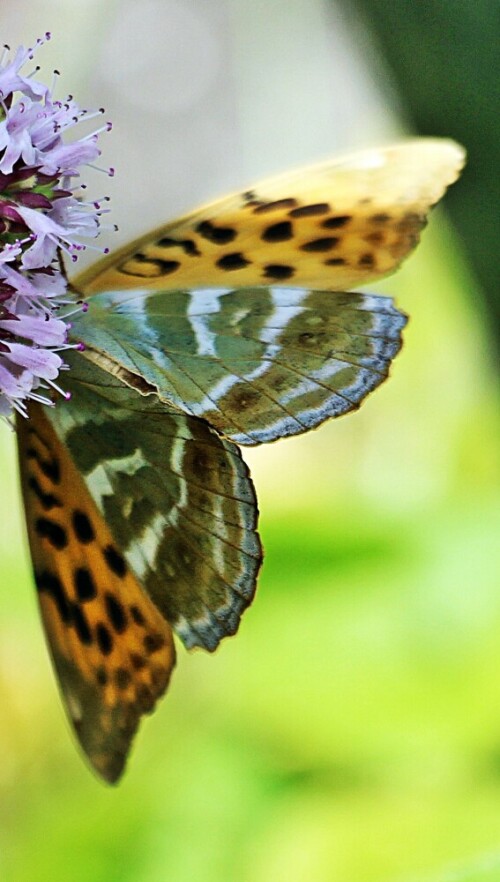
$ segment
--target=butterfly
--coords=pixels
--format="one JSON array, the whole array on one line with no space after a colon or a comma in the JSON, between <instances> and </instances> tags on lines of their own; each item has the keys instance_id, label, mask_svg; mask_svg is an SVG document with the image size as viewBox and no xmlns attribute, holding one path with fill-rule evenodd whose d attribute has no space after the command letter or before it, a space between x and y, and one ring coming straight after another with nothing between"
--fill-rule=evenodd
<instances>
[{"instance_id":1,"label":"butterfly","mask_svg":"<svg viewBox=\"0 0 500 882\"><path fill-rule=\"evenodd\" d=\"M398 352L406 319L389 298L348 291L393 272L415 247L429 210L460 173L465 152L453 142L439 139L418 139L398 145L359 153L274 179L206 206L131 243L82 274L74 285L88 300L88 312L74 320L73 334L86 350L69 352L65 385L73 397L50 408L32 402L28 419L18 421L20 469L34 574L47 639L69 718L87 759L102 778L113 783L120 777L141 715L149 713L166 688L175 663L174 630L186 646L214 651L223 637L236 633L242 613L252 600L262 557L255 490L239 448L302 433L353 409L387 377L391 361Z\"/></svg>"}]
</instances>

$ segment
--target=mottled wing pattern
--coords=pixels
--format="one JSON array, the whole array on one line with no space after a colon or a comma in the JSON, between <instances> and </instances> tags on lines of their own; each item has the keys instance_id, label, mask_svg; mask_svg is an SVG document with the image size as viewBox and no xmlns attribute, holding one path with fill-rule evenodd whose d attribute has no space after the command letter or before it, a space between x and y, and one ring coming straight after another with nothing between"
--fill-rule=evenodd
<instances>
[{"instance_id":1,"label":"mottled wing pattern","mask_svg":"<svg viewBox=\"0 0 500 882\"><path fill-rule=\"evenodd\" d=\"M224 636L236 633L241 614L253 598L257 574L261 561L261 548L256 530L257 506L253 485L237 446L220 438L204 421L189 417L160 402L156 395L142 396L77 353L67 354L71 369L65 387L72 392L74 401L50 410L50 417L69 452L95 504L108 525L128 566L154 603L189 648L197 645L213 651Z\"/></svg>"},{"instance_id":2,"label":"mottled wing pattern","mask_svg":"<svg viewBox=\"0 0 500 882\"><path fill-rule=\"evenodd\" d=\"M297 288L264 287L237 289L200 289L151 293L109 292L91 297L87 316L75 322L74 334L87 345L86 358L110 360L157 389L161 399L194 416L203 417L222 434L242 445L252 445L307 431L327 419L357 408L365 396L386 378L391 361L401 346L401 331L407 320L387 298L365 294L316 291Z\"/></svg>"},{"instance_id":3,"label":"mottled wing pattern","mask_svg":"<svg viewBox=\"0 0 500 882\"><path fill-rule=\"evenodd\" d=\"M30 420L19 420L18 430L23 490L29 538L41 611L49 646L67 710L78 739L95 770L106 780L114 782L121 774L131 742L142 714L151 712L157 699L166 689L176 659L171 629L129 570L101 514L97 509L71 459L41 407L35 404L30 407Z\"/></svg>"},{"instance_id":4,"label":"mottled wing pattern","mask_svg":"<svg viewBox=\"0 0 500 882\"><path fill-rule=\"evenodd\" d=\"M213 651L222 637L236 632L242 612L251 601L262 556L256 528L257 508L252 483L236 447L218 436L205 422L182 415L158 401L157 396L141 397L118 378L108 375L76 353L68 353L72 369L65 384L74 400L49 410L33 405L30 421L19 421L19 439L23 489L36 582L49 643L69 714L79 739L96 770L110 782L121 774L129 746L142 714L150 711L167 685L175 657L170 625L175 628L188 647L198 645Z\"/></svg>"},{"instance_id":5,"label":"mottled wing pattern","mask_svg":"<svg viewBox=\"0 0 500 882\"><path fill-rule=\"evenodd\" d=\"M246 191L208 205L133 242L81 275L79 285L87 292L133 288L166 289L219 286L240 287L284 283L325 290L344 290L382 277L394 271L416 245L430 207L441 198L446 188L457 178L464 161L464 151L458 144L444 139L421 138L385 148L364 151L269 180Z\"/></svg>"}]
</instances>

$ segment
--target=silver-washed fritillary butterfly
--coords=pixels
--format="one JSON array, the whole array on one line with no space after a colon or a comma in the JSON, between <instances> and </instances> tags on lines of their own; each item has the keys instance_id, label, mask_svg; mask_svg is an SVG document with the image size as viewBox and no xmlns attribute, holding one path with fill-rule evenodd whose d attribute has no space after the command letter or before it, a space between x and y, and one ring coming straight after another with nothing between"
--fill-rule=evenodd
<instances>
[{"instance_id":1,"label":"silver-washed fritillary butterfly","mask_svg":"<svg viewBox=\"0 0 500 882\"><path fill-rule=\"evenodd\" d=\"M243 611L253 598L261 558L255 491L236 444L253 445L300 433L358 407L366 395L384 380L399 348L406 319L388 298L345 291L392 273L416 245L429 210L459 174L465 157L462 148L448 140L419 139L391 147L368 151L278 178L207 206L132 243L83 274L76 285L89 299L88 313L74 321L73 334L86 345L83 352L71 351L66 385L73 399L50 409L32 403L29 420L19 420L19 451L30 544L43 619L65 703L80 744L97 772L109 782L118 780L140 718L166 689L175 660L172 628L187 646L214 650L222 638L236 632Z\"/></svg>"}]
</instances>

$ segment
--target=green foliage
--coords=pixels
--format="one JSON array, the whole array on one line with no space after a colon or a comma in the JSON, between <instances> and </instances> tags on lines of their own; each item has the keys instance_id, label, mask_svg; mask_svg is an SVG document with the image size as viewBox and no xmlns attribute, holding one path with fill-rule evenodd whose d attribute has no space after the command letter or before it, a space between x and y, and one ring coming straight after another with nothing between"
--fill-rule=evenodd
<instances>
[{"instance_id":1,"label":"green foliage","mask_svg":"<svg viewBox=\"0 0 500 882\"><path fill-rule=\"evenodd\" d=\"M460 191L451 192L447 205L474 271L483 289L490 334L499 347L498 330L500 326L500 298L498 293L500 221L499 217L500 185L498 171L500 139L498 57L500 22L497 3L486 0L454 0L426 0L416 3L411 0L358 0L354 3L339 0L351 18L355 7L369 31L370 51L378 51L392 74L403 105L413 125L419 133L453 137L467 148L469 158Z\"/></svg>"}]
</instances>

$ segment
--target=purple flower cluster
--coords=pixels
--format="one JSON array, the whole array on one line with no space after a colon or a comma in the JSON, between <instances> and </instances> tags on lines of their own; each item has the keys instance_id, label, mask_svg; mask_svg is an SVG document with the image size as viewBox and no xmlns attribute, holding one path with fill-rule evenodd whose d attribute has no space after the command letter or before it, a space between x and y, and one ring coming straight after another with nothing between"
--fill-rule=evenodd
<instances>
[{"instance_id":1,"label":"purple flower cluster","mask_svg":"<svg viewBox=\"0 0 500 882\"><path fill-rule=\"evenodd\" d=\"M52 388L65 395L55 382L60 371L66 367L59 353L79 345L67 343L70 324L67 320L75 310L84 308L69 291L60 256L63 251L74 262L85 246L80 239L98 236L102 211L98 202L89 202L76 195L72 179L79 176L80 167L94 162L100 153L97 144L99 133L111 127L107 124L80 139L65 143L65 133L82 121L97 115L80 109L71 96L64 101L55 100L51 89L29 75L23 77L19 71L33 56L34 50L20 47L10 61L8 47L0 61L0 415L9 418L14 410L26 417L29 398L47 404L53 403L47 393ZM38 40L35 49L45 41Z\"/></svg>"}]
</instances>

